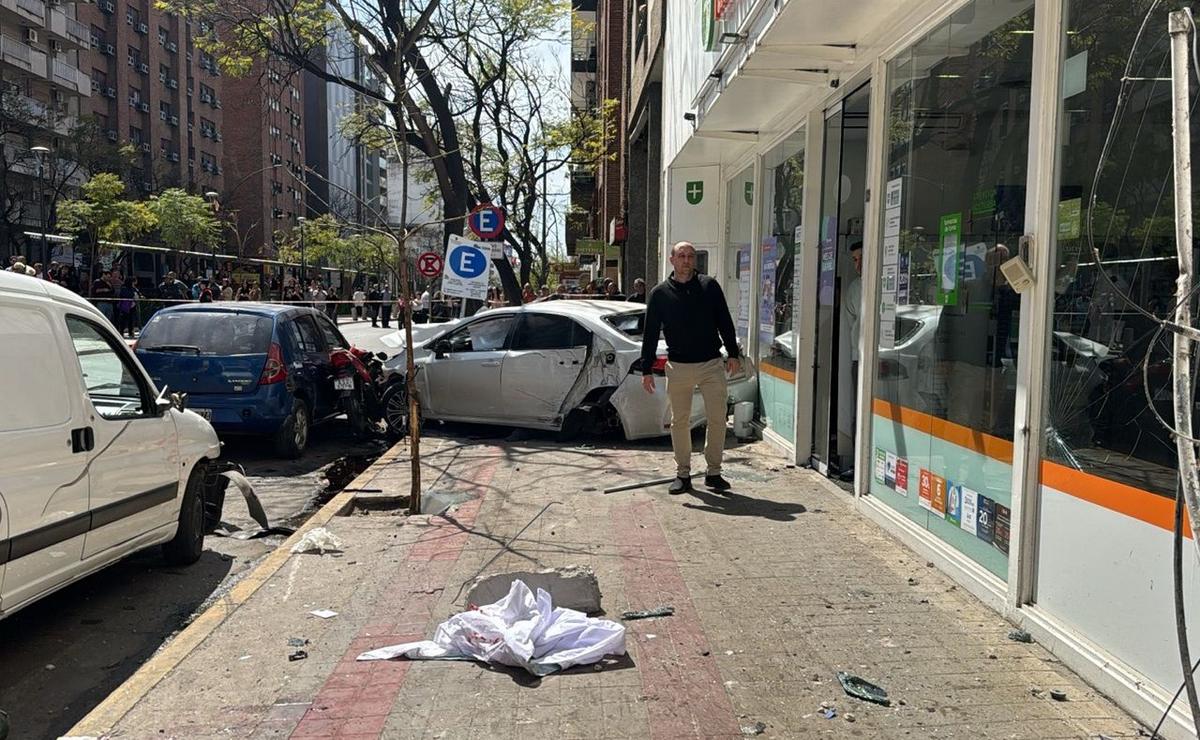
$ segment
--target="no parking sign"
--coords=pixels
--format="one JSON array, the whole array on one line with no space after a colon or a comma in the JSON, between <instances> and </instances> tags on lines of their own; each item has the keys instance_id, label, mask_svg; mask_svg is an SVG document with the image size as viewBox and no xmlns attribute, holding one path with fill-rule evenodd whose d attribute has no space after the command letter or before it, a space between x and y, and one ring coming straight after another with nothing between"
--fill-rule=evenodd
<instances>
[{"instance_id":1,"label":"no parking sign","mask_svg":"<svg viewBox=\"0 0 1200 740\"><path fill-rule=\"evenodd\" d=\"M451 237L448 247L442 281L442 292L447 295L478 300L486 299L490 269L490 253L476 243L468 242L456 237Z\"/></svg>"}]
</instances>

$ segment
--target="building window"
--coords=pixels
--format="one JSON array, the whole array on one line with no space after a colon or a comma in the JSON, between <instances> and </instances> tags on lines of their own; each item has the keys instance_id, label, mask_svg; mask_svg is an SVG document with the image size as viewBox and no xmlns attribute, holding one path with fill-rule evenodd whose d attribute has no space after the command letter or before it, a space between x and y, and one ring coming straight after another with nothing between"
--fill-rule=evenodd
<instances>
[{"instance_id":1,"label":"building window","mask_svg":"<svg viewBox=\"0 0 1200 740\"><path fill-rule=\"evenodd\" d=\"M141 128L130 126L129 129L129 138L130 142L136 145L143 143L143 133Z\"/></svg>"},{"instance_id":2,"label":"building window","mask_svg":"<svg viewBox=\"0 0 1200 740\"><path fill-rule=\"evenodd\" d=\"M1033 0L975 0L887 64L885 127L885 187L880 207L883 227L881 254L879 337L871 433L873 466L868 470L869 492L1000 578L1007 579L1011 496L1013 423L1020 300L999 272L999 265L1014 253L1024 225L1033 29Z\"/></svg>"},{"instance_id":3,"label":"building window","mask_svg":"<svg viewBox=\"0 0 1200 740\"><path fill-rule=\"evenodd\" d=\"M127 24L133 26L137 26L140 21L140 11L132 6L126 6L126 16Z\"/></svg>"},{"instance_id":4,"label":"building window","mask_svg":"<svg viewBox=\"0 0 1200 740\"><path fill-rule=\"evenodd\" d=\"M169 37L169 33L167 29L160 26L157 32L158 40L159 44L165 46L168 41Z\"/></svg>"}]
</instances>

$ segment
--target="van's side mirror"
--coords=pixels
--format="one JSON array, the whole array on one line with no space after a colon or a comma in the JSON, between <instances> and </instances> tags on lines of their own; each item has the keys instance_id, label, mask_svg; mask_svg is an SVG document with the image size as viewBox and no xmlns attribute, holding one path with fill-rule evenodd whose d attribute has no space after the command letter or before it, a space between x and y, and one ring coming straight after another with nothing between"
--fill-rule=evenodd
<instances>
[{"instance_id":1,"label":"van's side mirror","mask_svg":"<svg viewBox=\"0 0 1200 740\"><path fill-rule=\"evenodd\" d=\"M449 340L445 339L440 339L435 342L432 348L436 358L440 359L444 357L452 351L452 346Z\"/></svg>"}]
</instances>

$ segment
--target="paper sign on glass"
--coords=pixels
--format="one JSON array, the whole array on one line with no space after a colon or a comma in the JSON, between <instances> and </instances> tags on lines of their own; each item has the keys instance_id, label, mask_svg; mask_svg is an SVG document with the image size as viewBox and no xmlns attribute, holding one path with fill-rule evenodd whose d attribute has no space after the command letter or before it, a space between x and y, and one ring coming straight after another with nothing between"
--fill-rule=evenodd
<instances>
[{"instance_id":1,"label":"paper sign on glass","mask_svg":"<svg viewBox=\"0 0 1200 740\"><path fill-rule=\"evenodd\" d=\"M947 499L946 501L947 490L946 481L943 477L936 475L932 475L932 510L944 517L946 513Z\"/></svg>"},{"instance_id":2,"label":"paper sign on glass","mask_svg":"<svg viewBox=\"0 0 1200 740\"><path fill-rule=\"evenodd\" d=\"M887 182L885 190L885 198L884 205L885 209L897 208L902 205L902 190L903 178L895 178Z\"/></svg>"},{"instance_id":3,"label":"paper sign on glass","mask_svg":"<svg viewBox=\"0 0 1200 740\"><path fill-rule=\"evenodd\" d=\"M918 505L922 508L932 511L932 477L929 471L925 469L920 469L919 474Z\"/></svg>"},{"instance_id":4,"label":"paper sign on glass","mask_svg":"<svg viewBox=\"0 0 1200 740\"><path fill-rule=\"evenodd\" d=\"M894 489L898 493L904 496L908 496L908 460L899 457L896 462L895 481Z\"/></svg>"},{"instance_id":5,"label":"paper sign on glass","mask_svg":"<svg viewBox=\"0 0 1200 740\"><path fill-rule=\"evenodd\" d=\"M879 344L880 349L893 349L895 345L896 307L892 296L884 295L880 307Z\"/></svg>"},{"instance_id":6,"label":"paper sign on glass","mask_svg":"<svg viewBox=\"0 0 1200 740\"><path fill-rule=\"evenodd\" d=\"M885 461L885 475L884 484L890 488L894 488L895 484L895 477L897 457L893 452L886 452Z\"/></svg>"},{"instance_id":7,"label":"paper sign on glass","mask_svg":"<svg viewBox=\"0 0 1200 740\"><path fill-rule=\"evenodd\" d=\"M960 525L961 529L973 535L976 533L976 523L978 504L978 493L970 488L962 487L961 502L961 510Z\"/></svg>"},{"instance_id":8,"label":"paper sign on glass","mask_svg":"<svg viewBox=\"0 0 1200 740\"><path fill-rule=\"evenodd\" d=\"M899 255L899 235L893 235L891 236L885 236L882 241L882 260L881 264L885 266L897 264Z\"/></svg>"},{"instance_id":9,"label":"paper sign on glass","mask_svg":"<svg viewBox=\"0 0 1200 740\"><path fill-rule=\"evenodd\" d=\"M955 525L959 525L961 520L961 486L948 482L947 487L946 512L945 515L946 520Z\"/></svg>"},{"instance_id":10,"label":"paper sign on glass","mask_svg":"<svg viewBox=\"0 0 1200 740\"><path fill-rule=\"evenodd\" d=\"M885 480L886 458L886 454L884 450L880 448L875 448L874 475L876 482L882 485Z\"/></svg>"}]
</instances>

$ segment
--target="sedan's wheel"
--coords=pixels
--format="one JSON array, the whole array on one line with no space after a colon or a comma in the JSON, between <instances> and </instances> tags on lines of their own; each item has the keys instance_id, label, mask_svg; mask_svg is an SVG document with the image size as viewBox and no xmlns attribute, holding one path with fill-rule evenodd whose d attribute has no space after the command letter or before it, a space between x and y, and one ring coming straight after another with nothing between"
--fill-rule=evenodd
<instances>
[{"instance_id":1,"label":"sedan's wheel","mask_svg":"<svg viewBox=\"0 0 1200 740\"><path fill-rule=\"evenodd\" d=\"M204 517L203 485L205 475L204 464L200 463L196 466L188 480L182 500L177 531L173 539L163 545L164 558L170 565L189 565L196 562L202 554L204 533Z\"/></svg>"},{"instance_id":2,"label":"sedan's wheel","mask_svg":"<svg viewBox=\"0 0 1200 740\"><path fill-rule=\"evenodd\" d=\"M402 438L410 432L409 417L409 398L406 387L403 383L399 383L386 390L382 401L384 419L389 437L396 439Z\"/></svg>"},{"instance_id":3,"label":"sedan's wheel","mask_svg":"<svg viewBox=\"0 0 1200 740\"><path fill-rule=\"evenodd\" d=\"M280 428L276 434L275 446L279 455L286 458L293 459L300 457L303 453L307 445L310 428L310 421L306 404L301 399L295 399L293 407L293 413Z\"/></svg>"}]
</instances>

